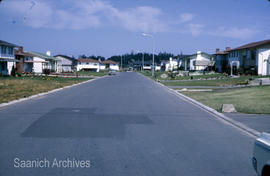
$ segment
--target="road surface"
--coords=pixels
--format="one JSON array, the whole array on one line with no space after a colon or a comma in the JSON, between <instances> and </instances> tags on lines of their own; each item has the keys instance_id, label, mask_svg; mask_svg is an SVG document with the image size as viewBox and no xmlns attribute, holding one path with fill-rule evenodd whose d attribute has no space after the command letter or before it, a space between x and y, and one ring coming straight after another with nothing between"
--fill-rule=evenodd
<instances>
[{"instance_id":1,"label":"road surface","mask_svg":"<svg viewBox=\"0 0 270 176\"><path fill-rule=\"evenodd\" d=\"M166 88L161 86L137 73L121 73L115 76L107 77L37 98L5 107L0 109L0 176L17 175L35 176L40 175L60 175L121 176L133 175L142 176L176 176L185 175L192 176L211 175L218 176L222 175L249 176L255 175L251 163L253 144L254 139L243 132L217 119L208 113L170 93ZM84 162L90 162L90 168L87 164L77 167L73 162ZM49 162L46 166L39 161ZM28 162L28 166L22 164ZM56 165L52 166L54 160Z\"/></svg>"}]
</instances>

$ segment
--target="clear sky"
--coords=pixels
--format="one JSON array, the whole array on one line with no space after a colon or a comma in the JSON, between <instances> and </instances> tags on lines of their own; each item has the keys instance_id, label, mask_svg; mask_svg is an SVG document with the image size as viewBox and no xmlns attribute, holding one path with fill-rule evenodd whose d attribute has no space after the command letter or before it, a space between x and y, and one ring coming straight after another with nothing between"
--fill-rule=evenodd
<instances>
[{"instance_id":1,"label":"clear sky","mask_svg":"<svg viewBox=\"0 0 270 176\"><path fill-rule=\"evenodd\" d=\"M270 39L270 2L267 0L56 0L3 0L0 4L0 39L23 46L28 51L36 51L45 53L49 49L53 55L60 54L73 55L77 56L81 54L92 55L101 55L107 57L124 53L141 51L152 52L152 39L148 37L142 37L142 32L148 33L154 35L155 45L155 52L169 52L175 54L182 52L185 54L191 54L199 50L210 53L214 53L216 48L224 49L227 45L233 48L250 42L268 39Z\"/></svg>"}]
</instances>

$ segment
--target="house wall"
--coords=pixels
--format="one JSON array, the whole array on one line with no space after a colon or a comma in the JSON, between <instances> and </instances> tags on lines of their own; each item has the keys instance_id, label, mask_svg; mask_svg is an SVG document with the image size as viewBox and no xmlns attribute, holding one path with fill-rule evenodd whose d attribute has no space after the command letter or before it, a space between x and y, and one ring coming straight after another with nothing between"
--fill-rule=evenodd
<instances>
[{"instance_id":1,"label":"house wall","mask_svg":"<svg viewBox=\"0 0 270 176\"><path fill-rule=\"evenodd\" d=\"M32 72L33 70L33 63L24 63L23 70L23 72Z\"/></svg>"},{"instance_id":2,"label":"house wall","mask_svg":"<svg viewBox=\"0 0 270 176\"><path fill-rule=\"evenodd\" d=\"M58 61L57 66L58 64L58 68L57 71L62 72L71 72L72 70L73 62L70 60L60 56L57 56L58 59L60 59L60 61Z\"/></svg>"},{"instance_id":3,"label":"house wall","mask_svg":"<svg viewBox=\"0 0 270 176\"><path fill-rule=\"evenodd\" d=\"M9 58L14 59L15 58L14 51L14 47L4 46L5 45L0 45L0 58Z\"/></svg>"},{"instance_id":4,"label":"house wall","mask_svg":"<svg viewBox=\"0 0 270 176\"><path fill-rule=\"evenodd\" d=\"M119 65L117 64L110 64L110 69L119 71Z\"/></svg>"},{"instance_id":5,"label":"house wall","mask_svg":"<svg viewBox=\"0 0 270 176\"><path fill-rule=\"evenodd\" d=\"M98 73L100 69L100 64L98 63L88 63L88 64L85 62L80 63L82 62L78 62L77 67L77 71L81 71L83 69L92 69L97 71Z\"/></svg>"},{"instance_id":6,"label":"house wall","mask_svg":"<svg viewBox=\"0 0 270 176\"><path fill-rule=\"evenodd\" d=\"M15 68L15 62L7 62L7 64L8 74L11 75L12 67L14 66Z\"/></svg>"},{"instance_id":7,"label":"house wall","mask_svg":"<svg viewBox=\"0 0 270 176\"><path fill-rule=\"evenodd\" d=\"M100 70L106 70L106 65L104 64L100 64L99 66Z\"/></svg>"},{"instance_id":8,"label":"house wall","mask_svg":"<svg viewBox=\"0 0 270 176\"><path fill-rule=\"evenodd\" d=\"M171 57L169 60L165 65L165 71L172 71L178 68L178 64L177 60L173 60Z\"/></svg>"},{"instance_id":9,"label":"house wall","mask_svg":"<svg viewBox=\"0 0 270 176\"><path fill-rule=\"evenodd\" d=\"M155 66L155 71L160 71L161 70L161 66Z\"/></svg>"},{"instance_id":10,"label":"house wall","mask_svg":"<svg viewBox=\"0 0 270 176\"><path fill-rule=\"evenodd\" d=\"M7 73L6 74L7 66L7 62L0 62L0 74L2 75L6 75Z\"/></svg>"},{"instance_id":11,"label":"house wall","mask_svg":"<svg viewBox=\"0 0 270 176\"><path fill-rule=\"evenodd\" d=\"M203 55L199 50L197 53L197 55L191 57L190 56L188 60L186 57L186 61L188 62L182 64L185 64L185 68L187 68L184 70L203 70L207 68L207 66L196 66L196 61L201 61L205 60L210 61L211 58L207 57L204 53Z\"/></svg>"},{"instance_id":12,"label":"house wall","mask_svg":"<svg viewBox=\"0 0 270 176\"><path fill-rule=\"evenodd\" d=\"M258 53L257 57L258 71L258 75L269 75L270 73L270 48L259 48L257 52Z\"/></svg>"},{"instance_id":13,"label":"house wall","mask_svg":"<svg viewBox=\"0 0 270 176\"><path fill-rule=\"evenodd\" d=\"M37 57L33 57L33 63L34 61L33 66L33 72L36 73L41 74L43 72L43 68L47 68L45 66L45 61L46 63L45 59L44 59Z\"/></svg>"}]
</instances>

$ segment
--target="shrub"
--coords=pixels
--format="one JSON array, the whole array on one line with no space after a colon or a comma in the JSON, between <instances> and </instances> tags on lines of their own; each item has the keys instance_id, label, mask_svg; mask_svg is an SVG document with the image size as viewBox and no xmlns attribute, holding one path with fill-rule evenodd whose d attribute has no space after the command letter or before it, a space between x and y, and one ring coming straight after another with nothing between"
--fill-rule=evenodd
<instances>
[{"instance_id":1,"label":"shrub","mask_svg":"<svg viewBox=\"0 0 270 176\"><path fill-rule=\"evenodd\" d=\"M50 69L43 69L43 74L48 75L50 74Z\"/></svg>"}]
</instances>

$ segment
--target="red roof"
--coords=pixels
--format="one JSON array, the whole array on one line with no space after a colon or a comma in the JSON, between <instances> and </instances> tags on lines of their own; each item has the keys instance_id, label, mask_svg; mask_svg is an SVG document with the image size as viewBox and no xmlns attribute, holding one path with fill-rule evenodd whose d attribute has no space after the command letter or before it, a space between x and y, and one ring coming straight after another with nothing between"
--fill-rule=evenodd
<instances>
[{"instance_id":1,"label":"red roof","mask_svg":"<svg viewBox=\"0 0 270 176\"><path fill-rule=\"evenodd\" d=\"M117 64L117 62L110 60L106 60L101 63L105 64Z\"/></svg>"},{"instance_id":2,"label":"red roof","mask_svg":"<svg viewBox=\"0 0 270 176\"><path fill-rule=\"evenodd\" d=\"M81 58L77 60L79 61L77 62L81 62L86 63L86 62L91 63L99 63L99 61L98 60L92 59Z\"/></svg>"},{"instance_id":3,"label":"red roof","mask_svg":"<svg viewBox=\"0 0 270 176\"><path fill-rule=\"evenodd\" d=\"M264 45L269 44L270 44L270 38L269 40L265 40L251 43L238 47L230 50L231 51L235 50L239 50L244 49L253 48Z\"/></svg>"}]
</instances>

